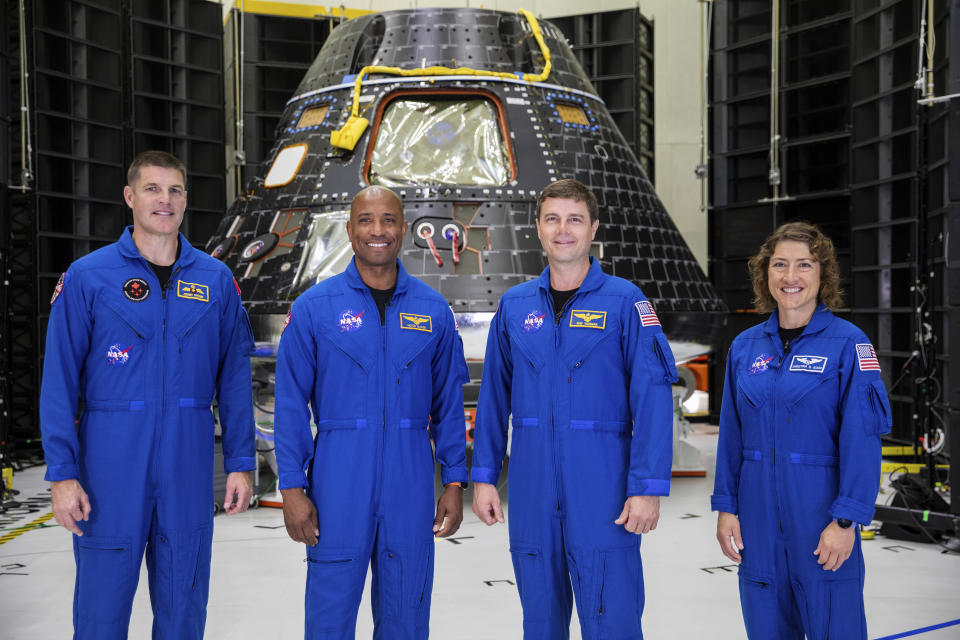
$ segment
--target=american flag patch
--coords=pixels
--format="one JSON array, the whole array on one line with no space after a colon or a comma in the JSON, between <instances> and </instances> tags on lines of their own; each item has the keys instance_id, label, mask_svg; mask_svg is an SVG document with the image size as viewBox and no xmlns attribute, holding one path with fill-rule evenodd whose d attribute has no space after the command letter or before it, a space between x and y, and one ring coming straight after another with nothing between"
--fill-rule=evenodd
<instances>
[{"instance_id":1,"label":"american flag patch","mask_svg":"<svg viewBox=\"0 0 960 640\"><path fill-rule=\"evenodd\" d=\"M875 351L871 344L868 343L864 344L856 344L856 350L859 368L862 371L874 370L877 371L881 370Z\"/></svg>"},{"instance_id":2,"label":"american flag patch","mask_svg":"<svg viewBox=\"0 0 960 640\"><path fill-rule=\"evenodd\" d=\"M647 301L639 301L634 304L638 311L642 326L662 326L650 303Z\"/></svg>"}]
</instances>

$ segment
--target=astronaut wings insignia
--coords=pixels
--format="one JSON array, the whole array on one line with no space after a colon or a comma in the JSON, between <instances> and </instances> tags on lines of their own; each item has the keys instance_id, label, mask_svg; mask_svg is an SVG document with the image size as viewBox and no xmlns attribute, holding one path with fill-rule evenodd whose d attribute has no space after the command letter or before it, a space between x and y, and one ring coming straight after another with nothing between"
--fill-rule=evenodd
<instances>
[{"instance_id":1,"label":"astronaut wings insignia","mask_svg":"<svg viewBox=\"0 0 960 640\"><path fill-rule=\"evenodd\" d=\"M824 372L828 358L823 356L799 355L793 355L789 369L791 371L800 371L820 374Z\"/></svg>"},{"instance_id":2,"label":"astronaut wings insignia","mask_svg":"<svg viewBox=\"0 0 960 640\"><path fill-rule=\"evenodd\" d=\"M427 332L432 332L432 320L431 316L406 313L400 313L401 329L413 330Z\"/></svg>"},{"instance_id":3,"label":"astronaut wings insignia","mask_svg":"<svg viewBox=\"0 0 960 640\"><path fill-rule=\"evenodd\" d=\"M569 326L573 328L582 328L605 329L606 311L580 310L571 310Z\"/></svg>"}]
</instances>

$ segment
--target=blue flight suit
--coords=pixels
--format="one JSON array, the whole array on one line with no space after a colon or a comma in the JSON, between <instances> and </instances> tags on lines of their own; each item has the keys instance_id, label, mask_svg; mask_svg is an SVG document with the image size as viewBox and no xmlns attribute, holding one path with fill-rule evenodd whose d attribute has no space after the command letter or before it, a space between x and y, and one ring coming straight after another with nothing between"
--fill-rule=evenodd
<instances>
[{"instance_id":1,"label":"blue flight suit","mask_svg":"<svg viewBox=\"0 0 960 640\"><path fill-rule=\"evenodd\" d=\"M215 430L211 402L217 396L226 473L256 468L249 355L254 342L232 273L223 263L195 249L180 234L180 252L167 287L162 289L151 267L136 249L129 226L119 240L74 262L63 277L52 304L47 332L40 413L48 482L77 478L91 500L90 520L77 523L85 535L72 537L77 568L74 604L75 638L125 638L145 547L154 620L152 637L176 639L202 638L206 616L214 503L212 492ZM78 396L83 406L77 429Z\"/></svg>"},{"instance_id":2,"label":"blue flight suit","mask_svg":"<svg viewBox=\"0 0 960 640\"><path fill-rule=\"evenodd\" d=\"M312 286L295 301L279 344L275 388L275 437L280 489L305 487L318 512L319 542L307 548L307 576L305 598L305 638L312 639L354 638L357 614L369 561L373 570L372 599L375 638L418 639L427 637L433 574L434 471L432 437L444 484L467 481L462 385L469 380L461 342L450 307L435 290L407 274L399 262L396 289L385 310L385 325L381 326L376 304L352 260L346 271ZM318 434L312 435L308 401L312 408Z\"/></svg>"},{"instance_id":3,"label":"blue flight suit","mask_svg":"<svg viewBox=\"0 0 960 640\"><path fill-rule=\"evenodd\" d=\"M640 639L644 595L639 536L615 524L628 496L664 496L669 494L672 456L672 383L677 380L673 356L655 313L640 290L628 281L602 273L599 262L592 259L588 275L565 309L558 325L549 286L549 266L539 278L514 287L503 295L489 331L475 429L472 480L496 485L506 451L508 416L512 414L513 429L508 489L510 547L523 611L524 639L568 638L572 605L571 578L584 639Z\"/></svg>"},{"instance_id":4,"label":"blue flight suit","mask_svg":"<svg viewBox=\"0 0 960 640\"><path fill-rule=\"evenodd\" d=\"M753 639L822 640L829 638L867 638L863 601L864 566L858 530L851 555L836 572L824 570L814 554L822 531L835 518L868 525L872 519L880 481L881 435L890 431L891 413L875 352L867 337L851 323L836 317L821 303L801 335L794 339L785 355L778 331L778 312L774 312L766 322L746 330L735 339L729 351L723 397L712 509L739 515L743 548L739 576L742 609L748 636Z\"/></svg>"}]
</instances>

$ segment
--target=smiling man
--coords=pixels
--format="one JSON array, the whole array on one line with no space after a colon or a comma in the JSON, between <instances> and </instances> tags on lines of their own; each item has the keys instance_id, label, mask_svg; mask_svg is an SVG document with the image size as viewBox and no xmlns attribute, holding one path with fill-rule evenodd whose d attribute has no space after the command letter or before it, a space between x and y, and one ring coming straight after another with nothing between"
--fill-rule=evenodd
<instances>
[{"instance_id":1,"label":"smiling man","mask_svg":"<svg viewBox=\"0 0 960 640\"><path fill-rule=\"evenodd\" d=\"M568 639L574 595L584 639L642 639L640 621L644 599L639 536L657 527L660 496L669 494L671 466L672 408L671 384L677 378L672 355L651 304L633 283L605 274L589 251L599 224L597 199L585 185L567 178L545 187L538 200L537 228L549 265L538 279L514 287L503 295L489 331L475 430L472 477L475 482L473 510L487 525L505 521L496 486L506 450L509 417L513 427L509 476L509 544L522 605L524 639Z\"/></svg>"},{"instance_id":2,"label":"smiling man","mask_svg":"<svg viewBox=\"0 0 960 640\"><path fill-rule=\"evenodd\" d=\"M427 639L433 572L434 538L453 535L462 521L462 483L467 480L462 386L469 378L452 312L440 294L407 274L397 259L407 231L401 200L391 190L373 185L359 192L352 202L347 230L355 255L345 272L314 285L294 302L279 346L276 373L275 437L285 524L291 539L306 544L305 638L353 639L368 563L372 568L372 605L376 639ZM445 488L434 509L434 470L431 437ZM311 431L311 405L317 432Z\"/></svg>"},{"instance_id":3,"label":"smiling man","mask_svg":"<svg viewBox=\"0 0 960 640\"><path fill-rule=\"evenodd\" d=\"M134 223L119 240L74 262L58 282L51 301L40 407L43 442L55 520L71 532L77 569L74 604L75 639L125 639L142 558L146 554L154 619L153 638L190 639L203 637L210 568L213 504L214 419L210 406L217 397L227 480L225 500L227 515L245 511L253 493L249 473L255 466L249 353L254 342L235 281L224 264L193 248L179 230L186 208L185 167L176 157L159 150L140 153L130 166L123 199L131 209Z\"/></svg>"}]
</instances>

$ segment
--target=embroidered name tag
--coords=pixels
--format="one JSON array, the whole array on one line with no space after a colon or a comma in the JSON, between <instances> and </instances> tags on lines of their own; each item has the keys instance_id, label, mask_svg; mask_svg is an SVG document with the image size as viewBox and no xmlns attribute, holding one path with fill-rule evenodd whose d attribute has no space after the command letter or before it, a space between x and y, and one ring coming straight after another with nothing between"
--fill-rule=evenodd
<instances>
[{"instance_id":1,"label":"embroidered name tag","mask_svg":"<svg viewBox=\"0 0 960 640\"><path fill-rule=\"evenodd\" d=\"M823 373L828 359L827 357L806 355L793 355L789 368L790 371L800 371L814 373Z\"/></svg>"},{"instance_id":2,"label":"embroidered name tag","mask_svg":"<svg viewBox=\"0 0 960 640\"><path fill-rule=\"evenodd\" d=\"M432 320L431 316L420 315L407 313L400 313L400 325L401 329L414 330L428 332L432 332Z\"/></svg>"},{"instance_id":3,"label":"embroidered name tag","mask_svg":"<svg viewBox=\"0 0 960 640\"><path fill-rule=\"evenodd\" d=\"M178 279L178 284L177 293L178 297L205 302L209 302L209 289L207 285L185 282Z\"/></svg>"},{"instance_id":4,"label":"embroidered name tag","mask_svg":"<svg viewBox=\"0 0 960 640\"><path fill-rule=\"evenodd\" d=\"M569 326L575 328L590 328L603 330L605 327L606 311L576 310L571 310Z\"/></svg>"}]
</instances>

